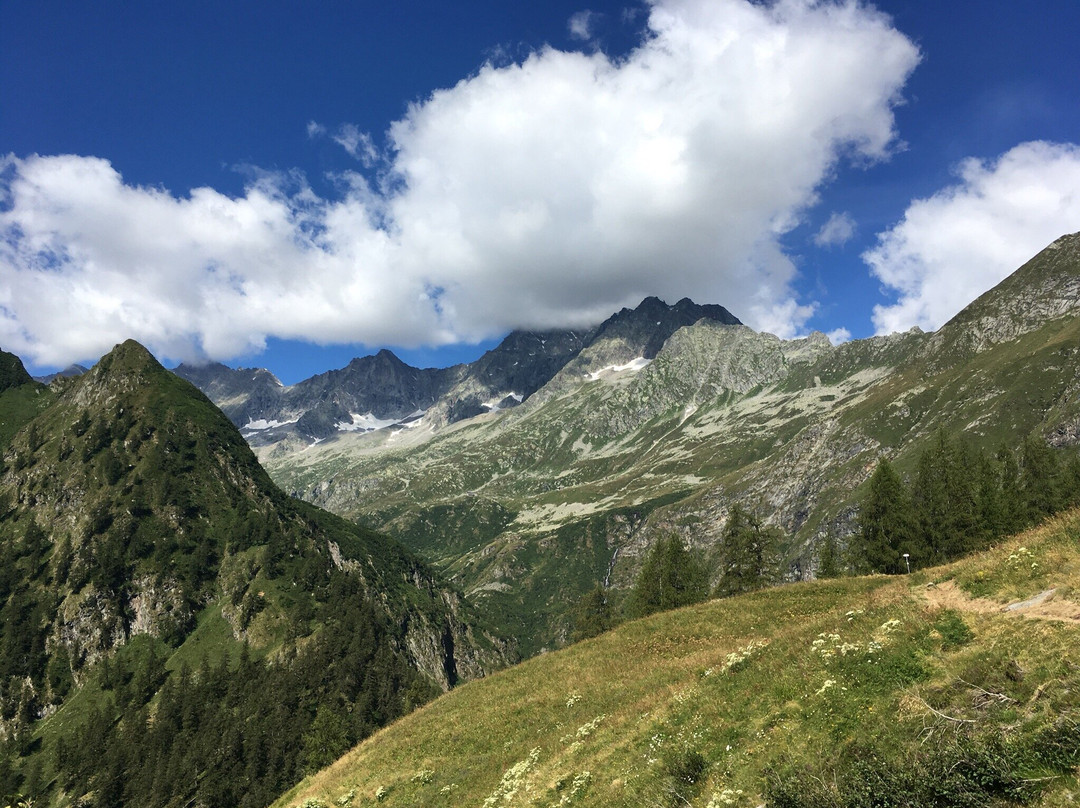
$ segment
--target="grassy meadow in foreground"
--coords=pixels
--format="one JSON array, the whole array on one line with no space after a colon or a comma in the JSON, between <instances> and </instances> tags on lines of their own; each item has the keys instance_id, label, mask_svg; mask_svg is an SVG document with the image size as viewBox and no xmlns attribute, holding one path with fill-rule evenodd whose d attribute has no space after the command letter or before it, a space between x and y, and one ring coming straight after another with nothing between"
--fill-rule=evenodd
<instances>
[{"instance_id":1,"label":"grassy meadow in foreground","mask_svg":"<svg viewBox=\"0 0 1080 808\"><path fill-rule=\"evenodd\" d=\"M1080 514L1074 511L987 552L905 577L874 576L789 585L654 616L458 688L378 733L280 799L277 806L648 806L1005 805L1071 805L1080 794L1075 768L1080 760Z\"/></svg>"}]
</instances>

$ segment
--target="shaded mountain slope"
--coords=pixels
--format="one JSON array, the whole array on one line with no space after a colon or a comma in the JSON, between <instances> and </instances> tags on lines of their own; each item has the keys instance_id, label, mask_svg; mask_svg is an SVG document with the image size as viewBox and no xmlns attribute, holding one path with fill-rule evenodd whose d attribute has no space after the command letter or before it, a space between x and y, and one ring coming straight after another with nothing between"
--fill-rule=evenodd
<instances>
[{"instance_id":1,"label":"shaded mountain slope","mask_svg":"<svg viewBox=\"0 0 1080 808\"><path fill-rule=\"evenodd\" d=\"M0 450L6 447L12 436L26 423L51 402L52 396L49 390L33 380L17 356L0 350Z\"/></svg>"}]
</instances>

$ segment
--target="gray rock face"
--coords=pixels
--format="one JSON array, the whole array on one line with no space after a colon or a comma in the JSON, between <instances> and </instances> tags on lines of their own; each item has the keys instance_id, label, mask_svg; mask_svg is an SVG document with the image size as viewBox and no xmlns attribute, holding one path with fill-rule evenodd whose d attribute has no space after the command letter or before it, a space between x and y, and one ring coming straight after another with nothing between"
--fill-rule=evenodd
<instances>
[{"instance_id":1,"label":"gray rock face","mask_svg":"<svg viewBox=\"0 0 1080 808\"><path fill-rule=\"evenodd\" d=\"M594 364L602 357L653 358L675 330L703 319L733 325L740 321L719 305L700 306L685 298L672 307L651 296L634 309L624 309L591 331L555 330L540 332L513 331L500 344L474 362L447 368L417 369L406 364L389 350L352 360L346 367L320 374L285 388L268 370L231 369L223 365L178 366L174 372L196 385L227 414L254 445L270 445L295 434L307 439L327 439L343 431L367 431L371 422L403 422L426 412L429 424L446 425L489 412L515 407L541 389L585 349L594 348L582 367ZM370 415L370 422L353 417Z\"/></svg>"},{"instance_id":2,"label":"gray rock face","mask_svg":"<svg viewBox=\"0 0 1080 808\"><path fill-rule=\"evenodd\" d=\"M203 366L180 364L173 372L195 385L227 415L233 423L239 426L262 419L271 420L281 412L285 388L273 374L264 369L243 368L233 369L219 363L214 363Z\"/></svg>"},{"instance_id":3,"label":"gray rock face","mask_svg":"<svg viewBox=\"0 0 1080 808\"><path fill-rule=\"evenodd\" d=\"M623 309L600 325L596 330L590 342L602 340L619 340L636 351L635 355L648 359L656 357L668 338L679 329L702 320L711 321L726 325L741 325L741 321L722 306L716 305L699 305L685 297L671 307L656 297L646 297L636 309Z\"/></svg>"}]
</instances>

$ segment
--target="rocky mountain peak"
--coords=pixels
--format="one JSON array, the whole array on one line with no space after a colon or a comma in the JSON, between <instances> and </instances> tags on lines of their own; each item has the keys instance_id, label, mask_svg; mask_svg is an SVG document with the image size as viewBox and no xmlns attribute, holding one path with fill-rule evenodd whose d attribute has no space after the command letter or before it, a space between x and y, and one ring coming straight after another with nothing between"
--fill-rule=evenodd
<instances>
[{"instance_id":1,"label":"rocky mountain peak","mask_svg":"<svg viewBox=\"0 0 1080 808\"><path fill-rule=\"evenodd\" d=\"M130 339L116 346L97 363L91 371L79 378L75 393L80 406L84 407L130 393L153 384L153 379L168 373L145 347L136 341Z\"/></svg>"},{"instance_id":2,"label":"rocky mountain peak","mask_svg":"<svg viewBox=\"0 0 1080 808\"><path fill-rule=\"evenodd\" d=\"M625 341L627 345L641 348L638 355L647 359L654 358L668 338L678 329L704 319L711 320L728 325L741 325L741 321L722 306L716 305L699 305L685 297L673 306L654 296L648 296L634 309L624 308L600 325L596 330L593 342L602 339L617 339Z\"/></svg>"},{"instance_id":3,"label":"rocky mountain peak","mask_svg":"<svg viewBox=\"0 0 1080 808\"><path fill-rule=\"evenodd\" d=\"M396 366L405 367L406 363L401 360L394 352L386 348L382 348L372 357L364 357L370 360L374 360L380 363ZM364 358L351 360L350 365L361 362Z\"/></svg>"},{"instance_id":4,"label":"rocky mountain peak","mask_svg":"<svg viewBox=\"0 0 1080 808\"><path fill-rule=\"evenodd\" d=\"M967 306L935 333L927 348L935 364L949 363L980 352L991 346L1010 341L1040 328L1049 322L1080 313L1080 232L1061 236L1009 276Z\"/></svg>"}]
</instances>

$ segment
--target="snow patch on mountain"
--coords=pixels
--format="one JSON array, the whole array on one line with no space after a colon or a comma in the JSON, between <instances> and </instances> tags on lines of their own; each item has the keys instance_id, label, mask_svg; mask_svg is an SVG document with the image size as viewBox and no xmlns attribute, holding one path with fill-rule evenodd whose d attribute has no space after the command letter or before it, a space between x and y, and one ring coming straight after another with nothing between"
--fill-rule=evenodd
<instances>
[{"instance_id":1,"label":"snow patch on mountain","mask_svg":"<svg viewBox=\"0 0 1080 808\"><path fill-rule=\"evenodd\" d=\"M335 425L338 431L352 432L359 431L373 431L395 425L401 419L382 419L378 418L371 412L364 414L350 413L351 420L339 422Z\"/></svg>"},{"instance_id":2,"label":"snow patch on mountain","mask_svg":"<svg viewBox=\"0 0 1080 808\"><path fill-rule=\"evenodd\" d=\"M511 398L519 404L523 401L523 395L515 392L499 393L493 398L480 404L480 406L491 412L496 412L503 409L503 403L507 398Z\"/></svg>"},{"instance_id":3,"label":"snow patch on mountain","mask_svg":"<svg viewBox=\"0 0 1080 808\"><path fill-rule=\"evenodd\" d=\"M653 360L642 357L638 357L625 364L621 365L610 365L593 372L585 374L585 378L589 381L594 381L600 378L604 374L611 372L618 373L630 371L631 372L637 372L648 366Z\"/></svg>"},{"instance_id":4,"label":"snow patch on mountain","mask_svg":"<svg viewBox=\"0 0 1080 808\"><path fill-rule=\"evenodd\" d=\"M286 421L259 419L250 421L241 428L242 431L262 431L289 425L297 423L298 418Z\"/></svg>"}]
</instances>

